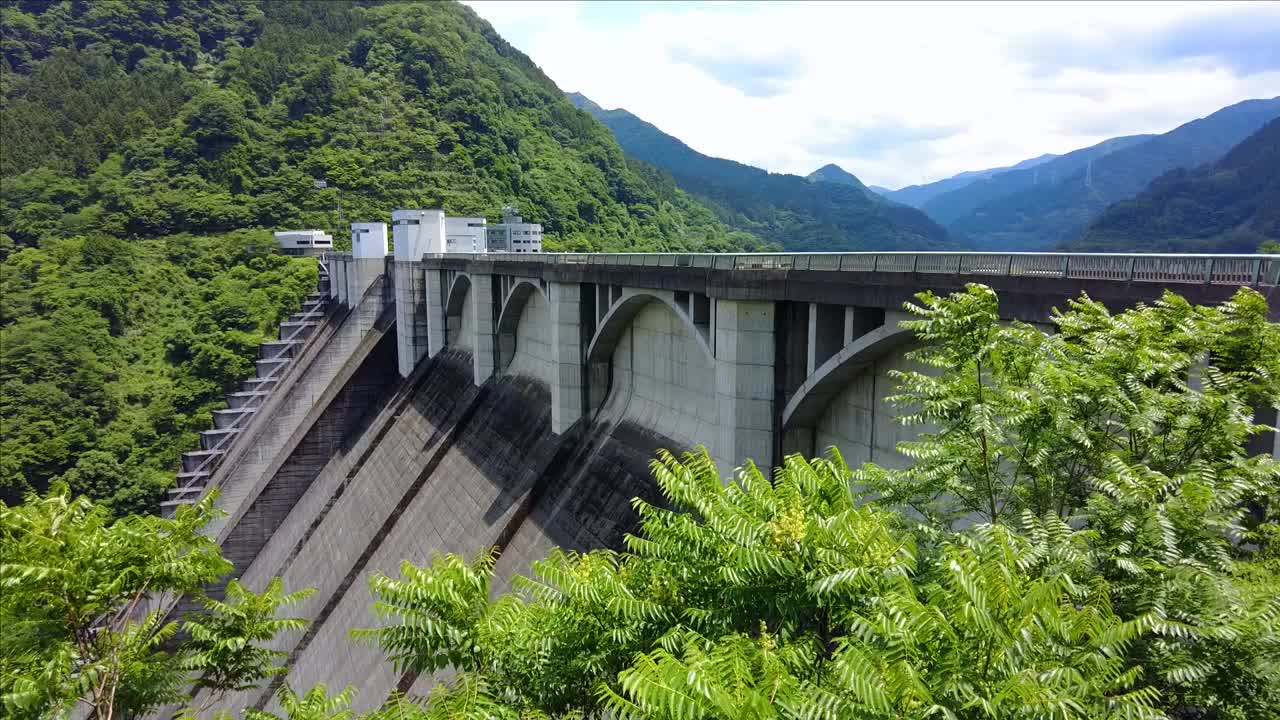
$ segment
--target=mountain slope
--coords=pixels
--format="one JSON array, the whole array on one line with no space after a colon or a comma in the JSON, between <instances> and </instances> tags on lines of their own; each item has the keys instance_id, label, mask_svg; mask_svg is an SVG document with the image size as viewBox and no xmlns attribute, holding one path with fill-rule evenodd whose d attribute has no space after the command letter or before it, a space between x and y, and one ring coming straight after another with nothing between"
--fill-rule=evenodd
<instances>
[{"instance_id":1,"label":"mountain slope","mask_svg":"<svg viewBox=\"0 0 1280 720\"><path fill-rule=\"evenodd\" d=\"M67 226L67 216L83 216L92 208L91 228L108 216L111 230L141 236L253 226L312 225L343 232L334 209L340 204L346 217L379 218L397 207L442 207L450 213L497 216L503 204L514 204L547 230L547 246L592 249L683 249L726 238L730 231L708 214L694 220L677 204L665 202L627 166L610 132L566 102L555 84L473 12L457 3L365 5L361 3L241 3L224 0L199 4L232 28L199 36L183 51L169 51L176 28L145 6L104 13L83 2L5 6L6 25L22 29L19 42L5 42L6 62L25 71L6 77L3 114L6 139L0 160L5 179L53 170L74 186L56 198L5 196L5 231L19 243L33 244L47 225ZM39 228L12 220L33 202L51 205ZM325 178L328 188L317 194L311 181ZM191 3L168 0L176 12Z\"/></svg>"},{"instance_id":2,"label":"mountain slope","mask_svg":"<svg viewBox=\"0 0 1280 720\"><path fill-rule=\"evenodd\" d=\"M966 235L979 249L1006 250L1043 250L1075 237L1110 204L1136 195L1152 180L1175 167L1193 167L1216 160L1271 119L1280 116L1280 98L1241 102L1152 138L1119 138L1067 155L1031 169L1000 174L932 200L924 207L954 232Z\"/></svg>"},{"instance_id":3,"label":"mountain slope","mask_svg":"<svg viewBox=\"0 0 1280 720\"><path fill-rule=\"evenodd\" d=\"M957 188L937 195L924 203L921 208L932 217L945 225L949 225L975 212L984 206L1024 191L1050 187L1084 170L1091 162L1119 149L1144 142L1154 136L1137 135L1110 139L1096 145L1064 154L1039 165L1019 170L1013 170L973 179Z\"/></svg>"},{"instance_id":4,"label":"mountain slope","mask_svg":"<svg viewBox=\"0 0 1280 720\"><path fill-rule=\"evenodd\" d=\"M1219 161L1191 170L1179 169L1168 172L1135 197L1112 205L1087 229L1081 238L1065 245L1067 249L1082 251L1139 252L1253 252L1265 240L1280 240L1280 119L1275 119L1231 150Z\"/></svg>"},{"instance_id":5,"label":"mountain slope","mask_svg":"<svg viewBox=\"0 0 1280 720\"><path fill-rule=\"evenodd\" d=\"M592 249L741 249L761 246L754 237L731 229L661 174L629 164L608 129L564 100L558 88L471 11L457 3L260 2L227 0L90 3L4 2L0 123L0 498L10 503L59 479L123 512L154 508L182 450L190 450L226 391L252 372L258 344L316 283L315 262L270 254L270 228L317 226L343 238L350 219L384 219L397 207L444 207L449 213L495 215L510 202L547 229L547 246Z\"/></svg>"},{"instance_id":6,"label":"mountain slope","mask_svg":"<svg viewBox=\"0 0 1280 720\"><path fill-rule=\"evenodd\" d=\"M907 186L893 191L881 193L893 201L922 209L927 202L938 196L967 186L981 179L988 178L1000 173L1034 167L1059 157L1052 154L1045 154L1034 158L1028 159L1011 166L974 171L965 171L948 178L930 183Z\"/></svg>"},{"instance_id":7,"label":"mountain slope","mask_svg":"<svg viewBox=\"0 0 1280 720\"><path fill-rule=\"evenodd\" d=\"M597 117L611 130L626 153L669 172L682 189L714 208L725 223L795 251L944 249L957 247L945 230L917 210L873 199L864 188L826 182L814 183L799 176L772 173L729 160L707 157L624 109L605 110L577 92L568 96L576 105Z\"/></svg>"},{"instance_id":8,"label":"mountain slope","mask_svg":"<svg viewBox=\"0 0 1280 720\"><path fill-rule=\"evenodd\" d=\"M846 185L861 189L868 189L856 176L835 164L827 164L809 174L806 178L813 182L827 182Z\"/></svg>"}]
</instances>

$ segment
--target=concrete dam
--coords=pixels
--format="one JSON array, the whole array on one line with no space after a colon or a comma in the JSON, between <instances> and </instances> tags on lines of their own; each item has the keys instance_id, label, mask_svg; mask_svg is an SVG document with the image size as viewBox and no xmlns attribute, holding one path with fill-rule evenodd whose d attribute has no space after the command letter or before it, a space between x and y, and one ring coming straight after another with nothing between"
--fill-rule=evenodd
<instances>
[{"instance_id":1,"label":"concrete dam","mask_svg":"<svg viewBox=\"0 0 1280 720\"><path fill-rule=\"evenodd\" d=\"M1275 319L1280 257L925 253L710 255L689 254L586 255L533 253L364 257L330 254L321 288L281 329L281 340L262 345L258 376L232 395L199 449L183 456L183 472L164 507L169 511L216 487L224 514L211 528L242 581L257 591L278 574L289 588L315 587L316 593L291 610L311 623L272 642L288 656L289 671L272 686L227 697L223 708L272 708L280 681L304 692L316 683L359 688L355 710L377 707L395 690L425 695L435 678L397 673L376 648L348 640L348 630L375 624L366 580L376 572L397 573L402 559L425 565L435 553L475 554L491 546L500 549L497 590L554 546L581 550L618 545L635 526L631 498L658 500L646 466L658 447L678 451L705 444L725 474L749 458L766 467L792 452L815 454L836 445L850 464L903 462L894 447L913 432L893 422L891 369L907 367L913 336L899 327L903 303L923 289L945 294L977 281L997 290L1005 317L1040 324L1083 292L1117 310L1174 290L1196 303L1218 303L1244 284L1269 297Z\"/></svg>"}]
</instances>

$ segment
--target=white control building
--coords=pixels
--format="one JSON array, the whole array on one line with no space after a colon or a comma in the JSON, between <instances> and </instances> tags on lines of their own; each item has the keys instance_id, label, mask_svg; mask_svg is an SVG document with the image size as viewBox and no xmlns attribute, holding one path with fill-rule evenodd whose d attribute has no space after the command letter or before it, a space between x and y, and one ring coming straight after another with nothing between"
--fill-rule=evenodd
<instances>
[{"instance_id":1,"label":"white control building","mask_svg":"<svg viewBox=\"0 0 1280 720\"><path fill-rule=\"evenodd\" d=\"M333 250L333 243L332 236L320 230L306 230L278 231L273 233L276 242L283 254L296 256L309 255L318 255Z\"/></svg>"},{"instance_id":2,"label":"white control building","mask_svg":"<svg viewBox=\"0 0 1280 720\"><path fill-rule=\"evenodd\" d=\"M446 253L482 253L487 251L487 219L480 217L456 217L446 216L445 221Z\"/></svg>"},{"instance_id":3,"label":"white control building","mask_svg":"<svg viewBox=\"0 0 1280 720\"><path fill-rule=\"evenodd\" d=\"M445 215L442 209L401 209L392 212L392 236L394 257L398 260L420 260L424 254L443 253L446 246L445 231Z\"/></svg>"},{"instance_id":4,"label":"white control building","mask_svg":"<svg viewBox=\"0 0 1280 720\"><path fill-rule=\"evenodd\" d=\"M385 258L388 253L388 237L386 224L379 222L360 222L351 224L352 255L353 259Z\"/></svg>"}]
</instances>

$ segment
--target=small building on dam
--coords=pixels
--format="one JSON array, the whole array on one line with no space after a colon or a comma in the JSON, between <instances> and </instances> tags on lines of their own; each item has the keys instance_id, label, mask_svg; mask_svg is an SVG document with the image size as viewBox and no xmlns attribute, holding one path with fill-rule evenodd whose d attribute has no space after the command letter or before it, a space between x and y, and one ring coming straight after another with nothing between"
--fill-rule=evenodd
<instances>
[{"instance_id":1,"label":"small building on dam","mask_svg":"<svg viewBox=\"0 0 1280 720\"><path fill-rule=\"evenodd\" d=\"M945 294L977 280L996 289L1007 318L1047 325L1053 308L1084 292L1116 309L1155 299L1168 287L1199 303L1219 303L1243 284L1258 287L1277 308L1278 257L927 253L843 253L746 255L493 253L542 236L513 214L499 225L468 217L451 224L440 210L394 212L390 232L379 222L352 225L352 253L327 254L321 288L262 350L258 376L233 396L199 449L187 454L169 508L217 487L225 514L211 528L242 581L256 591L277 575L291 588L314 587L316 592L293 609L311 624L273 640L290 667L274 686L226 697L221 706L271 708L280 681L297 688L359 686L356 710L376 708L394 691L426 693L434 678L396 672L376 648L348 640L349 629L374 624L367 578L376 571L394 573L403 559L425 564L435 552L473 554L497 546L499 578L510 578L555 546L578 550L616 546L635 525L631 498L657 499L647 466L658 447L678 451L705 445L725 473L749 460L767 467L793 451L812 455L837 446L849 464L905 462L894 448L913 432L893 421L891 370L910 366L905 354L917 340L899 325L903 303L923 289Z\"/></svg>"}]
</instances>

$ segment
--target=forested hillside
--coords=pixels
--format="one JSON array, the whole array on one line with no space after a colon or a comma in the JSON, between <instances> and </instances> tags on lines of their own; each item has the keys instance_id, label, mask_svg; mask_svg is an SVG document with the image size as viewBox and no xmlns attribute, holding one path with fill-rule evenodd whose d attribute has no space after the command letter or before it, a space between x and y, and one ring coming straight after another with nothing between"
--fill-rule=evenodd
<instances>
[{"instance_id":1,"label":"forested hillside","mask_svg":"<svg viewBox=\"0 0 1280 720\"><path fill-rule=\"evenodd\" d=\"M756 248L757 239L729 228L659 173L629 166L608 130L566 101L552 82L470 10L456 3L244 2L237 0L164 0L157 2L7 2L0 7L3 30L0 121L0 254L2 258L0 496L9 501L58 477L123 512L149 508L227 388L251 372L256 344L315 285L314 263L270 255L270 229L320 226L343 238L342 221L386 218L395 207L444 207L448 212L495 216L508 203L546 227L546 247L605 250Z\"/></svg>"},{"instance_id":2,"label":"forested hillside","mask_svg":"<svg viewBox=\"0 0 1280 720\"><path fill-rule=\"evenodd\" d=\"M925 204L925 210L951 230L968 238L977 248L995 250L1045 250L1077 237L1109 204L1133 197L1160 175L1177 168L1190 168L1214 161L1280 113L1280 98L1240 102L1158 136L1117 138L1097 146L1068 154L1028 170L1002 173L938 197Z\"/></svg>"},{"instance_id":3,"label":"forested hillside","mask_svg":"<svg viewBox=\"0 0 1280 720\"><path fill-rule=\"evenodd\" d=\"M1068 249L1081 251L1250 253L1268 240L1280 242L1280 119L1275 119L1235 147L1219 161L1192 170L1178 169L1165 174L1134 198L1110 206L1079 239L1064 245Z\"/></svg>"},{"instance_id":4,"label":"forested hillside","mask_svg":"<svg viewBox=\"0 0 1280 720\"><path fill-rule=\"evenodd\" d=\"M570 99L606 124L628 155L669 172L679 187L713 208L724 223L795 251L955 249L957 245L944 229L918 210L886 202L861 187L829 182L812 182L801 176L772 173L733 161L705 156L624 109L605 110L584 96L575 92Z\"/></svg>"}]
</instances>

